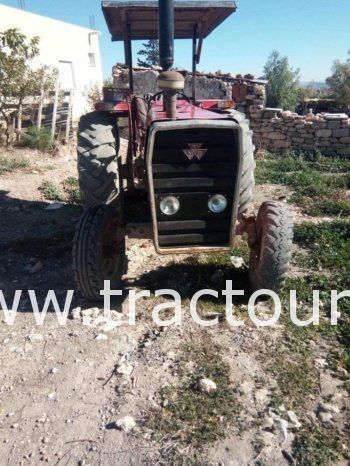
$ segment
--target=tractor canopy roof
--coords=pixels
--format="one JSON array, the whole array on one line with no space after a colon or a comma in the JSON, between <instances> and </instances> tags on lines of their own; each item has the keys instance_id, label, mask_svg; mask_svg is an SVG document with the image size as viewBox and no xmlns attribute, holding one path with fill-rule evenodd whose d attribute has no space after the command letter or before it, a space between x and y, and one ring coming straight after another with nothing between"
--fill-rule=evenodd
<instances>
[{"instance_id":1,"label":"tractor canopy roof","mask_svg":"<svg viewBox=\"0 0 350 466\"><path fill-rule=\"evenodd\" d=\"M124 40L128 29L130 39L143 40L154 39L158 39L158 1L136 0L138 1L102 1L102 9L113 41ZM175 2L174 21L174 35L175 39L183 39L192 38L193 34L193 26L197 25L199 37L205 38L220 24L230 15L237 10L235 2L230 0L218 1L209 0L187 1L179 0Z\"/></svg>"}]
</instances>

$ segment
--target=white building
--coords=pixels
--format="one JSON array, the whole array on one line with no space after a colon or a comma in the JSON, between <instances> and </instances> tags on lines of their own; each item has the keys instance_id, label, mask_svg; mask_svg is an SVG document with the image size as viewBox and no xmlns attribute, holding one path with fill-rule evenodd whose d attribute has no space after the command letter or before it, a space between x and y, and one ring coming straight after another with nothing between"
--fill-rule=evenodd
<instances>
[{"instance_id":1,"label":"white building","mask_svg":"<svg viewBox=\"0 0 350 466\"><path fill-rule=\"evenodd\" d=\"M61 88L67 90L74 89L73 117L76 118L89 109L86 97L86 92L90 85L96 83L102 86L103 80L99 43L99 32L94 30L78 26L0 4L0 31L12 28L17 28L28 37L39 36L40 40L39 46L41 54L32 63L52 66L58 69Z\"/></svg>"}]
</instances>

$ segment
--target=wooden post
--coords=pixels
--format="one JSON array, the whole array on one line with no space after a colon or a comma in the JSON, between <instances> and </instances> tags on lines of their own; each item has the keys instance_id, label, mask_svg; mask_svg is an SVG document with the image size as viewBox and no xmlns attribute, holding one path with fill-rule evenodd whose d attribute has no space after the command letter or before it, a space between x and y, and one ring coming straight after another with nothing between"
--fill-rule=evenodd
<instances>
[{"instance_id":1,"label":"wooden post","mask_svg":"<svg viewBox=\"0 0 350 466\"><path fill-rule=\"evenodd\" d=\"M51 139L54 140L56 127L57 115L58 103L59 93L59 89L60 85L58 79L56 82L55 91L54 102L52 119L51 134Z\"/></svg>"},{"instance_id":2,"label":"wooden post","mask_svg":"<svg viewBox=\"0 0 350 466\"><path fill-rule=\"evenodd\" d=\"M22 103L19 107L18 111L17 122L17 140L20 141L21 139L22 124L23 108Z\"/></svg>"},{"instance_id":3,"label":"wooden post","mask_svg":"<svg viewBox=\"0 0 350 466\"><path fill-rule=\"evenodd\" d=\"M42 88L40 93L40 97L38 110L37 119L37 127L40 128L41 128L42 120L43 102L44 98L44 89Z\"/></svg>"},{"instance_id":4,"label":"wooden post","mask_svg":"<svg viewBox=\"0 0 350 466\"><path fill-rule=\"evenodd\" d=\"M65 135L66 141L67 144L69 139L70 133L70 127L72 114L73 96L74 92L72 88L70 91L69 97L69 101L67 114L66 127L66 133Z\"/></svg>"},{"instance_id":5,"label":"wooden post","mask_svg":"<svg viewBox=\"0 0 350 466\"><path fill-rule=\"evenodd\" d=\"M12 112L11 119L11 123L10 127L9 138L11 148L14 140L14 136L16 127L16 119L13 113Z\"/></svg>"}]
</instances>

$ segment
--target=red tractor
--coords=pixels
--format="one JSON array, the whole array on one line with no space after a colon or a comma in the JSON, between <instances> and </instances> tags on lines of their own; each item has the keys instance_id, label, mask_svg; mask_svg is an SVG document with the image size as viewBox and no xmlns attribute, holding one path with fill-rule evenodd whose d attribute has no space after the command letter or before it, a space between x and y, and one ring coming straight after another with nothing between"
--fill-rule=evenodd
<instances>
[{"instance_id":1,"label":"red tractor","mask_svg":"<svg viewBox=\"0 0 350 466\"><path fill-rule=\"evenodd\" d=\"M199 62L203 40L225 19L237 9L234 1L178 1L168 0L150 1L102 1L102 7L113 41L123 40L129 73L128 90L120 93L115 89L113 100L96 103L96 111L83 116L80 121L78 136L78 161L79 179L84 213L77 227L73 250L73 268L78 289L89 299L98 299L105 280L110 280L113 288L117 287L125 270L125 237L126 227L123 214L128 208L127 190L138 189L147 190L151 216L154 246L158 254L199 253L230 250L233 246L235 235L247 234L250 253L249 273L252 290L269 289L278 292L284 284L287 275L292 246L292 217L286 204L274 201L265 202L261 205L257 216L248 213L254 186L254 147L248 121L243 114L233 110L233 102L226 100L199 101L196 97L196 66ZM131 40L138 40L159 39L161 73L156 81L159 91L154 95L134 95ZM174 39L191 39L193 44L192 95L184 95L184 75L172 70ZM129 145L126 159L119 154L119 140L118 121L127 117L129 124Z\"/></svg>"}]
</instances>

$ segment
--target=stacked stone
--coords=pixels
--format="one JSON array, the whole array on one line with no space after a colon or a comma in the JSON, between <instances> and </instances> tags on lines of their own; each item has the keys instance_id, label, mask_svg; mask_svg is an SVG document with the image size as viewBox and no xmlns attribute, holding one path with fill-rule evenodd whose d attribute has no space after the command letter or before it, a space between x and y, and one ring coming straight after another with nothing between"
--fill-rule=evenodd
<instances>
[{"instance_id":1,"label":"stacked stone","mask_svg":"<svg viewBox=\"0 0 350 466\"><path fill-rule=\"evenodd\" d=\"M245 101L241 102L237 109L245 114L250 121L250 127L253 131L253 141L257 148L261 135L261 128L262 120L266 103L266 81L247 81L247 94L245 98Z\"/></svg>"},{"instance_id":2,"label":"stacked stone","mask_svg":"<svg viewBox=\"0 0 350 466\"><path fill-rule=\"evenodd\" d=\"M335 150L337 154L341 156L350 157L350 118L344 119L327 119L327 127L324 132L322 137L327 137L330 144L330 150ZM331 134L329 135L330 130ZM318 135L320 136L320 132Z\"/></svg>"},{"instance_id":3,"label":"stacked stone","mask_svg":"<svg viewBox=\"0 0 350 466\"><path fill-rule=\"evenodd\" d=\"M147 68L134 68L133 76L134 82L134 90L135 94L140 95L148 94L153 94L160 90L157 87L156 82L159 71L155 69ZM123 65L117 64L113 69L113 84L115 88L120 89L129 89L129 76L128 69Z\"/></svg>"},{"instance_id":4,"label":"stacked stone","mask_svg":"<svg viewBox=\"0 0 350 466\"><path fill-rule=\"evenodd\" d=\"M240 86L246 87L243 100L237 103L237 110L243 112L250 120L251 128L259 134L263 112L266 102L266 81L256 80L254 76L250 74L245 75L229 73L222 73L219 71L215 73L204 73L198 72L196 80L196 87L197 99L232 99L233 87ZM158 91L156 83L157 77L160 71L160 67L145 68L135 67L133 72L134 84L134 92L140 95L149 94L153 94ZM114 88L125 89L128 85L128 69L123 64L117 64L113 69ZM184 91L186 95L191 96L192 90L192 74L186 71L180 71L185 77L185 87Z\"/></svg>"},{"instance_id":5,"label":"stacked stone","mask_svg":"<svg viewBox=\"0 0 350 466\"><path fill-rule=\"evenodd\" d=\"M318 149L323 153L331 155L346 156L350 156L350 120L346 114L325 114L301 116L295 113L288 111L281 111L281 109L266 109L263 115L261 129L258 142L259 147L274 151L281 151L289 149L310 151ZM275 115L271 117L273 111Z\"/></svg>"},{"instance_id":6,"label":"stacked stone","mask_svg":"<svg viewBox=\"0 0 350 466\"><path fill-rule=\"evenodd\" d=\"M252 75L238 75L218 72L214 73L198 73L196 83L197 99L231 99L237 89L241 98L237 99L237 109L245 114L250 121L254 142L257 149L267 149L272 151L301 150L310 151L319 149L322 153L346 157L350 157L350 118L344 114L326 114L301 116L293 112L270 108L265 108L266 102L266 81L258 80ZM153 94L158 91L156 81L160 70L159 66L151 68L134 68L134 88L136 95ZM125 90L128 86L128 71L125 65L119 64L113 68L114 87ZM192 90L192 75L186 71L180 71L185 77L185 93L190 97Z\"/></svg>"}]
</instances>

